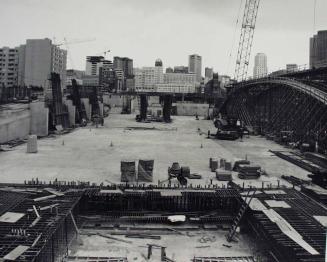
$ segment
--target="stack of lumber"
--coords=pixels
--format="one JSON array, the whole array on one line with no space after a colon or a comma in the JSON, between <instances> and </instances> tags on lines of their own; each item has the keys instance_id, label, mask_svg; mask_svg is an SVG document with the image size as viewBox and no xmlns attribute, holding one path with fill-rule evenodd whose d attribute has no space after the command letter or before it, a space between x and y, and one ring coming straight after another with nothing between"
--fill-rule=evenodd
<instances>
[{"instance_id":1,"label":"stack of lumber","mask_svg":"<svg viewBox=\"0 0 327 262\"><path fill-rule=\"evenodd\" d=\"M261 167L257 165L239 165L239 172L238 177L242 179L256 179L260 177L260 173Z\"/></svg>"},{"instance_id":2,"label":"stack of lumber","mask_svg":"<svg viewBox=\"0 0 327 262\"><path fill-rule=\"evenodd\" d=\"M231 171L226 170L222 169L217 169L216 172L216 176L217 180L222 181L231 181L232 179L232 175Z\"/></svg>"},{"instance_id":3,"label":"stack of lumber","mask_svg":"<svg viewBox=\"0 0 327 262\"><path fill-rule=\"evenodd\" d=\"M238 160L236 161L235 161L233 169L235 171L239 171L240 165L250 165L250 161L246 160Z\"/></svg>"}]
</instances>

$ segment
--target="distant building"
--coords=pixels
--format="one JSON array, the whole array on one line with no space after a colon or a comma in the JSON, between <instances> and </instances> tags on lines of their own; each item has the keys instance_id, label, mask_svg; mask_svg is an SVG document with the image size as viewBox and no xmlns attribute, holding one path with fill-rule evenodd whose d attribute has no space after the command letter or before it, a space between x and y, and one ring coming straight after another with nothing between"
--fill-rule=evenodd
<instances>
[{"instance_id":1,"label":"distant building","mask_svg":"<svg viewBox=\"0 0 327 262\"><path fill-rule=\"evenodd\" d=\"M289 72L294 72L298 71L298 65L296 64L286 64L286 71Z\"/></svg>"},{"instance_id":2,"label":"distant building","mask_svg":"<svg viewBox=\"0 0 327 262\"><path fill-rule=\"evenodd\" d=\"M155 90L157 92L178 93L194 93L196 92L195 85L190 83L161 83L156 85Z\"/></svg>"},{"instance_id":3,"label":"distant building","mask_svg":"<svg viewBox=\"0 0 327 262\"><path fill-rule=\"evenodd\" d=\"M206 67L205 70L205 78L212 79L213 77L213 68Z\"/></svg>"},{"instance_id":4,"label":"distant building","mask_svg":"<svg viewBox=\"0 0 327 262\"><path fill-rule=\"evenodd\" d=\"M10 87L17 86L18 84L18 71L19 55L18 50L19 52L19 48L14 48L4 47L0 49L0 86Z\"/></svg>"},{"instance_id":5,"label":"distant building","mask_svg":"<svg viewBox=\"0 0 327 262\"><path fill-rule=\"evenodd\" d=\"M327 66L327 30L323 30L325 31L318 31L318 33L311 38L310 39L310 55L309 60L310 68L317 68L325 66Z\"/></svg>"},{"instance_id":6,"label":"distant building","mask_svg":"<svg viewBox=\"0 0 327 262\"><path fill-rule=\"evenodd\" d=\"M155 65L156 66L152 67L134 68L135 82L135 89L138 91L152 92L156 90L156 85L163 82L164 75L163 70L163 65L162 60L158 59L155 61Z\"/></svg>"},{"instance_id":7,"label":"distant building","mask_svg":"<svg viewBox=\"0 0 327 262\"><path fill-rule=\"evenodd\" d=\"M72 84L72 80L75 79L77 83L77 84L82 85L83 83L83 76L85 75L85 71L72 69L68 69L67 71L66 69L66 86L71 86Z\"/></svg>"},{"instance_id":8,"label":"distant building","mask_svg":"<svg viewBox=\"0 0 327 262\"><path fill-rule=\"evenodd\" d=\"M133 60L127 57L119 57L115 56L114 59L114 69L119 69L123 70L124 74L126 78L132 76L133 76Z\"/></svg>"},{"instance_id":9,"label":"distant building","mask_svg":"<svg viewBox=\"0 0 327 262\"><path fill-rule=\"evenodd\" d=\"M263 53L257 53L255 57L254 65L253 76L254 78L258 78L267 76L268 71L267 66L267 58L265 54Z\"/></svg>"},{"instance_id":10,"label":"distant building","mask_svg":"<svg viewBox=\"0 0 327 262\"><path fill-rule=\"evenodd\" d=\"M61 87L65 89L66 79L66 74L67 52L66 50L61 49L57 46L52 44L51 40L47 38L44 39L30 39L26 40L26 44L19 47L19 54L18 85L35 86L44 87L46 91L46 89L50 88L48 81L51 73L54 72L60 74L61 83Z\"/></svg>"},{"instance_id":11,"label":"distant building","mask_svg":"<svg viewBox=\"0 0 327 262\"><path fill-rule=\"evenodd\" d=\"M204 84L205 84L210 80L213 78L213 68L210 68L206 67L205 69L205 73Z\"/></svg>"},{"instance_id":12,"label":"distant building","mask_svg":"<svg viewBox=\"0 0 327 262\"><path fill-rule=\"evenodd\" d=\"M166 73L173 73L174 71L174 69L170 67L169 67L167 68L166 69Z\"/></svg>"},{"instance_id":13,"label":"distant building","mask_svg":"<svg viewBox=\"0 0 327 262\"><path fill-rule=\"evenodd\" d=\"M135 88L136 90L140 90L143 89L144 86L143 71L141 68L134 68L133 71L135 82Z\"/></svg>"},{"instance_id":14,"label":"distant building","mask_svg":"<svg viewBox=\"0 0 327 262\"><path fill-rule=\"evenodd\" d=\"M103 56L87 56L86 61L86 67L85 74L91 76L98 76L100 71L101 66L102 67L105 60Z\"/></svg>"},{"instance_id":15,"label":"distant building","mask_svg":"<svg viewBox=\"0 0 327 262\"><path fill-rule=\"evenodd\" d=\"M122 90L124 91L132 89L134 90L135 86L133 88L131 85L132 82L135 83L135 81L130 79L134 79L133 70L133 60L127 57L120 57L116 56L115 55L113 64L114 70L122 70L124 75L124 79L122 83L122 87L118 86L117 87ZM128 85L127 87L127 83L128 81ZM117 84L119 82L118 80Z\"/></svg>"},{"instance_id":16,"label":"distant building","mask_svg":"<svg viewBox=\"0 0 327 262\"><path fill-rule=\"evenodd\" d=\"M213 101L211 101L212 103L215 99L213 98L222 97L223 97L225 92L221 87L221 83L220 83L218 74L214 72L213 77L213 78L207 82L204 88L204 93Z\"/></svg>"},{"instance_id":17,"label":"distant building","mask_svg":"<svg viewBox=\"0 0 327 262\"><path fill-rule=\"evenodd\" d=\"M156 84L163 83L163 68L160 66L156 66L158 67L144 67L142 68L143 74L143 87L145 91L154 91L155 89Z\"/></svg>"},{"instance_id":18,"label":"distant building","mask_svg":"<svg viewBox=\"0 0 327 262\"><path fill-rule=\"evenodd\" d=\"M120 92L125 90L126 85L125 84L125 75L123 70L121 69L114 69L115 79L115 86L114 84L116 92Z\"/></svg>"},{"instance_id":19,"label":"distant building","mask_svg":"<svg viewBox=\"0 0 327 262\"><path fill-rule=\"evenodd\" d=\"M219 74L218 79L220 83L220 86L221 88L225 88L227 85L231 83L231 77L227 75L220 75Z\"/></svg>"},{"instance_id":20,"label":"distant building","mask_svg":"<svg viewBox=\"0 0 327 262\"><path fill-rule=\"evenodd\" d=\"M196 80L196 75L193 73L168 73L164 74L164 81L162 82L170 84L171 83L181 83L190 84L194 86L195 86Z\"/></svg>"},{"instance_id":21,"label":"distant building","mask_svg":"<svg viewBox=\"0 0 327 262\"><path fill-rule=\"evenodd\" d=\"M175 66L174 69L174 73L187 73L185 74L189 73L189 68L186 66Z\"/></svg>"},{"instance_id":22,"label":"distant building","mask_svg":"<svg viewBox=\"0 0 327 262\"><path fill-rule=\"evenodd\" d=\"M115 86L115 74L112 61L106 60L103 63L102 67L100 67L99 74L99 85L106 91L111 92L114 90Z\"/></svg>"},{"instance_id":23,"label":"distant building","mask_svg":"<svg viewBox=\"0 0 327 262\"><path fill-rule=\"evenodd\" d=\"M269 76L274 76L272 77L277 76L283 75L287 73L287 70L285 69L279 69L281 70L277 70L269 74Z\"/></svg>"},{"instance_id":24,"label":"distant building","mask_svg":"<svg viewBox=\"0 0 327 262\"><path fill-rule=\"evenodd\" d=\"M188 68L189 73L195 73L196 75L196 81L200 83L202 80L202 57L196 54L194 54L189 56L189 64Z\"/></svg>"},{"instance_id":25,"label":"distant building","mask_svg":"<svg viewBox=\"0 0 327 262\"><path fill-rule=\"evenodd\" d=\"M26 44L21 45L15 48L11 48L5 47L0 49L0 84L3 84L8 87L17 85L18 86L35 86L42 87L46 90L50 86L48 82L51 71L60 74L62 88L64 88L66 83L66 73L67 51L61 49L57 46L52 44L50 39L44 38L46 39L30 39L26 40Z\"/></svg>"},{"instance_id":26,"label":"distant building","mask_svg":"<svg viewBox=\"0 0 327 262\"><path fill-rule=\"evenodd\" d=\"M82 78L82 82L83 86L99 86L99 76L95 75L84 75Z\"/></svg>"}]
</instances>

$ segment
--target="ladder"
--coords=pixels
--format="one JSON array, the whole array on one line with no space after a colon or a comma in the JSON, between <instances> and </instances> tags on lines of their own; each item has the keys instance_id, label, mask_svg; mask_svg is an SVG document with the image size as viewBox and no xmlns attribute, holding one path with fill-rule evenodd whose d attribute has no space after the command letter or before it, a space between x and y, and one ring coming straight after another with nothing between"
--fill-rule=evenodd
<instances>
[{"instance_id":1,"label":"ladder","mask_svg":"<svg viewBox=\"0 0 327 262\"><path fill-rule=\"evenodd\" d=\"M236 230L239 225L242 218L251 202L255 194L256 190L256 188L253 189L255 190L250 190L248 191L243 203L242 204L239 211L237 215L234 219L231 227L228 234L226 236L227 241L230 242L232 241L234 236L236 232Z\"/></svg>"}]
</instances>

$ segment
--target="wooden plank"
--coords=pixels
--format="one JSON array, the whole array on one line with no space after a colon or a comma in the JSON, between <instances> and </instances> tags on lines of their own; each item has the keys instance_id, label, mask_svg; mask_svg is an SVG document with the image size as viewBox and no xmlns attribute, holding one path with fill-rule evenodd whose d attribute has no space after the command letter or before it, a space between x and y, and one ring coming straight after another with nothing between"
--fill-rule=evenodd
<instances>
[{"instance_id":1,"label":"wooden plank","mask_svg":"<svg viewBox=\"0 0 327 262\"><path fill-rule=\"evenodd\" d=\"M48 192L57 196L64 196L65 194L61 192L55 190L51 188L44 188L43 190Z\"/></svg>"},{"instance_id":2,"label":"wooden plank","mask_svg":"<svg viewBox=\"0 0 327 262\"><path fill-rule=\"evenodd\" d=\"M24 213L8 212L7 212L0 217L0 222L9 223L15 223L24 216L26 215Z\"/></svg>"},{"instance_id":3,"label":"wooden plank","mask_svg":"<svg viewBox=\"0 0 327 262\"><path fill-rule=\"evenodd\" d=\"M20 245L18 246L10 252L2 259L6 260L14 261L27 250L29 249L29 246L26 246Z\"/></svg>"},{"instance_id":4,"label":"wooden plank","mask_svg":"<svg viewBox=\"0 0 327 262\"><path fill-rule=\"evenodd\" d=\"M41 201L57 197L58 196L54 194L50 194L52 195L49 195L33 199L35 203L36 202Z\"/></svg>"}]
</instances>

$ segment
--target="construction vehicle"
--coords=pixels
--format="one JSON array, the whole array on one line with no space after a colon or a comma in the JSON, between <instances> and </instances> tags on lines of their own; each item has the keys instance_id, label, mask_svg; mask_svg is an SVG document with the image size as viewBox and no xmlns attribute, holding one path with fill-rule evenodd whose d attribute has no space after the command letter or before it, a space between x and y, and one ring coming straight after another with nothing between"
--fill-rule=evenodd
<instances>
[{"instance_id":1,"label":"construction vehicle","mask_svg":"<svg viewBox=\"0 0 327 262\"><path fill-rule=\"evenodd\" d=\"M235 140L241 137L242 138L244 133L246 132L246 129L242 127L239 120L231 118L226 119L220 118L214 120L214 124L217 129L217 133L214 135L208 137L210 137L218 139L227 140Z\"/></svg>"},{"instance_id":2,"label":"construction vehicle","mask_svg":"<svg viewBox=\"0 0 327 262\"><path fill-rule=\"evenodd\" d=\"M195 173L193 174L190 173L190 168L187 166L180 166L178 162L174 162L171 167L168 167L168 179L162 181L161 180L159 184L169 181L170 184L171 182L171 180L175 178L177 179L179 183L183 186L186 186L187 184L187 179L201 179L201 175Z\"/></svg>"}]
</instances>

